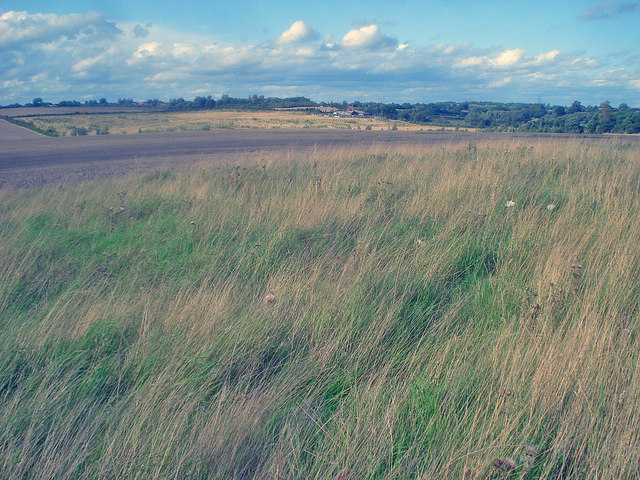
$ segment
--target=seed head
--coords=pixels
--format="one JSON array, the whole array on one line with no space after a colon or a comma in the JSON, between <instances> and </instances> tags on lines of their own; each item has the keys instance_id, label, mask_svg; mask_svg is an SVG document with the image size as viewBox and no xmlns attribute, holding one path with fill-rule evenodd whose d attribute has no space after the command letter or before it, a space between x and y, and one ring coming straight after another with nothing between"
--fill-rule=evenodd
<instances>
[{"instance_id":1,"label":"seed head","mask_svg":"<svg viewBox=\"0 0 640 480\"><path fill-rule=\"evenodd\" d=\"M536 318L537 314L540 309L541 308L539 304L536 303L534 306L532 306L529 312L529 315L532 320Z\"/></svg>"},{"instance_id":2,"label":"seed head","mask_svg":"<svg viewBox=\"0 0 640 480\"><path fill-rule=\"evenodd\" d=\"M539 449L534 446L533 446L530 445L525 448L524 452L526 455L531 457L535 457L539 455Z\"/></svg>"},{"instance_id":3,"label":"seed head","mask_svg":"<svg viewBox=\"0 0 640 480\"><path fill-rule=\"evenodd\" d=\"M496 458L493 462L493 467L497 470L501 470L508 471L513 469L517 467L518 465L514 459L508 457L503 459L501 458Z\"/></svg>"}]
</instances>

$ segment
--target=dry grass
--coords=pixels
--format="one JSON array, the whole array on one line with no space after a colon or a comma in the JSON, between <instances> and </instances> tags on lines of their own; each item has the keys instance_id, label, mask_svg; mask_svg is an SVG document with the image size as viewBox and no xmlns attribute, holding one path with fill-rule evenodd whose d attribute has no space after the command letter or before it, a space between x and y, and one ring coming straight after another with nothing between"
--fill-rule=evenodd
<instances>
[{"instance_id":1,"label":"dry grass","mask_svg":"<svg viewBox=\"0 0 640 480\"><path fill-rule=\"evenodd\" d=\"M395 121L373 118L345 118L314 115L300 111L257 111L253 112L241 111L213 110L208 111L145 113L125 114L121 113L105 114L78 114L70 116L50 116L22 117L17 119L31 121L36 127L44 129L53 128L61 135L68 135L73 126L87 128L90 134L95 134L96 126L102 131L106 127L111 134L125 134L213 129L264 128L313 128L389 130L393 128L404 131L439 130L441 127L419 125L402 121Z\"/></svg>"},{"instance_id":2,"label":"dry grass","mask_svg":"<svg viewBox=\"0 0 640 480\"><path fill-rule=\"evenodd\" d=\"M571 140L503 140L479 145L324 153L322 157L247 159L235 168L204 168L76 185L0 191L0 472L1 478L312 478L316 479L479 478L637 478L640 453L638 305L640 301L640 165L637 147L615 141Z\"/></svg>"}]
</instances>

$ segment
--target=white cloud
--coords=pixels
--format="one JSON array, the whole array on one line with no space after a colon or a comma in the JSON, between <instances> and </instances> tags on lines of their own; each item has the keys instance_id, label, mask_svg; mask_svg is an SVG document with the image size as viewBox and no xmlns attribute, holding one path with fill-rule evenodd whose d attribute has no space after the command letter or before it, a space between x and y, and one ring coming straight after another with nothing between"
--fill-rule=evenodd
<instances>
[{"instance_id":1,"label":"white cloud","mask_svg":"<svg viewBox=\"0 0 640 480\"><path fill-rule=\"evenodd\" d=\"M284 45L293 43L297 43L312 40L319 38L319 33L312 27L303 21L299 20L292 24L290 28L283 32L278 39L276 43Z\"/></svg>"},{"instance_id":2,"label":"white cloud","mask_svg":"<svg viewBox=\"0 0 640 480\"><path fill-rule=\"evenodd\" d=\"M581 53L561 52L556 49L545 52L527 52L520 48L480 49L471 44L409 45L383 33L375 23L351 30L342 36L321 35L302 21L296 22L275 41L256 44L230 43L214 36L175 31L151 24L112 24L98 14L52 15L8 12L0 15L0 102L26 102L35 97L49 95L49 101L86 97L115 99L124 96L143 99L154 97L166 99L203 93L241 95L256 93L284 96L292 92L321 100L342 99L356 94L361 100L380 100L383 94L388 101L430 101L434 99L520 99L523 92L566 92L571 101L580 98L585 104L590 102L583 92L593 92L597 104L608 97L612 102L640 103L638 74L632 66L606 71L596 60Z\"/></svg>"},{"instance_id":3,"label":"white cloud","mask_svg":"<svg viewBox=\"0 0 640 480\"><path fill-rule=\"evenodd\" d=\"M71 70L75 72L79 72L84 71L108 61L110 55L113 55L115 52L115 48L111 47L110 49L93 57L87 57L72 65Z\"/></svg>"},{"instance_id":4,"label":"white cloud","mask_svg":"<svg viewBox=\"0 0 640 480\"><path fill-rule=\"evenodd\" d=\"M89 36L112 37L122 32L112 23L105 20L102 14L95 12L63 15L59 16L54 14L29 14L23 11L9 11L0 15L0 48L18 44L22 45L34 42L48 43L64 38L73 38L80 35Z\"/></svg>"},{"instance_id":5,"label":"white cloud","mask_svg":"<svg viewBox=\"0 0 640 480\"><path fill-rule=\"evenodd\" d=\"M159 54L159 48L162 44L159 42L154 41L154 42L145 43L138 46L137 50L133 54L134 57L142 58L150 56L155 56Z\"/></svg>"},{"instance_id":6,"label":"white cloud","mask_svg":"<svg viewBox=\"0 0 640 480\"><path fill-rule=\"evenodd\" d=\"M522 57L526 50L520 49L512 49L510 50L505 50L497 57L489 60L489 64L495 67L507 67L512 66L516 64L520 61Z\"/></svg>"},{"instance_id":7,"label":"white cloud","mask_svg":"<svg viewBox=\"0 0 640 480\"><path fill-rule=\"evenodd\" d=\"M174 43L173 46L172 51L173 55L178 56L193 55L194 53L194 49L192 45L181 43Z\"/></svg>"},{"instance_id":8,"label":"white cloud","mask_svg":"<svg viewBox=\"0 0 640 480\"><path fill-rule=\"evenodd\" d=\"M461 67L459 68L477 66L481 65L487 61L487 56L472 56L474 57L469 57L458 60L454 65L454 67Z\"/></svg>"},{"instance_id":9,"label":"white cloud","mask_svg":"<svg viewBox=\"0 0 640 480\"><path fill-rule=\"evenodd\" d=\"M360 49L370 49L395 48L398 43L397 39L387 36L382 33L377 25L371 23L371 25L360 27L362 28L352 30L345 34L340 44L345 48Z\"/></svg>"},{"instance_id":10,"label":"white cloud","mask_svg":"<svg viewBox=\"0 0 640 480\"><path fill-rule=\"evenodd\" d=\"M540 54L536 57L535 62L537 64L541 64L552 61L560 54L560 50L552 50L552 51L542 54Z\"/></svg>"}]
</instances>

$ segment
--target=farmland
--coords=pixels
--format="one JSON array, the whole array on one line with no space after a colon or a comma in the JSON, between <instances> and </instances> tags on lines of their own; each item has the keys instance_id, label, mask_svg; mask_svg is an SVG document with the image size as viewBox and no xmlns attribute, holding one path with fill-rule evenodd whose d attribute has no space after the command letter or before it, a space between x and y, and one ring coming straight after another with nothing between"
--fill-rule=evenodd
<instances>
[{"instance_id":1,"label":"farmland","mask_svg":"<svg viewBox=\"0 0 640 480\"><path fill-rule=\"evenodd\" d=\"M388 130L395 129L404 131L439 130L440 127L418 125L403 121L393 121L377 118L337 117L329 114L325 115L312 114L301 111L236 111L220 110L175 112L110 113L106 112L57 115L42 115L42 108L37 116L14 116L19 120L31 121L36 127L43 129L53 128L59 136L69 135L81 128L86 130L88 134L104 133L121 134L169 132L227 129L276 129L323 128L351 130Z\"/></svg>"},{"instance_id":2,"label":"farmland","mask_svg":"<svg viewBox=\"0 0 640 480\"><path fill-rule=\"evenodd\" d=\"M322 479L504 478L637 478L640 459L638 280L640 273L639 144L615 138L450 137L449 141L336 145L322 149L276 149L237 153L228 164L202 161L180 170L157 168L85 181L0 190L0 478L299 478Z\"/></svg>"},{"instance_id":3,"label":"farmland","mask_svg":"<svg viewBox=\"0 0 640 480\"><path fill-rule=\"evenodd\" d=\"M204 161L219 165L228 163L248 152L278 151L285 155L310 149L316 151L334 147L359 148L376 144L396 144L413 143L420 144L472 142L492 137L492 134L460 133L453 136L445 132L376 131L336 129L226 129L211 131L171 132L140 135L100 135L53 138L37 134L29 130L0 121L0 186L7 184L19 185L53 182L68 179L82 179L120 174L157 168L179 168Z\"/></svg>"}]
</instances>

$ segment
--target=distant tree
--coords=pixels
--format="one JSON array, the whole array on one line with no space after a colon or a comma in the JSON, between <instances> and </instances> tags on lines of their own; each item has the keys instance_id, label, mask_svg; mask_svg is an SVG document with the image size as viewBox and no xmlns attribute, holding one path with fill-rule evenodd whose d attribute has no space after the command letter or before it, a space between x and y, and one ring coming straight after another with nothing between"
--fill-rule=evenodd
<instances>
[{"instance_id":1,"label":"distant tree","mask_svg":"<svg viewBox=\"0 0 640 480\"><path fill-rule=\"evenodd\" d=\"M612 132L615 126L615 121L613 117L613 109L608 100L600 104L600 111L596 114L598 118L598 124L596 128L596 133L600 134Z\"/></svg>"},{"instance_id":2,"label":"distant tree","mask_svg":"<svg viewBox=\"0 0 640 480\"><path fill-rule=\"evenodd\" d=\"M571 106L567 108L566 113L577 113L585 111L584 107L582 106L580 101L574 101Z\"/></svg>"}]
</instances>

